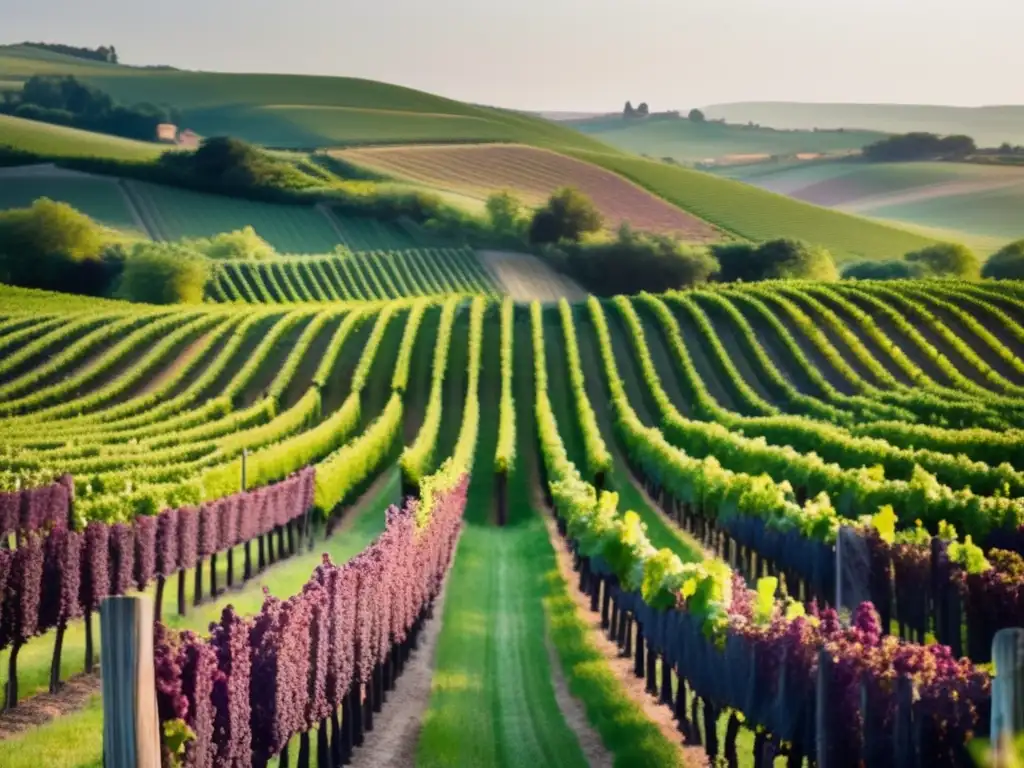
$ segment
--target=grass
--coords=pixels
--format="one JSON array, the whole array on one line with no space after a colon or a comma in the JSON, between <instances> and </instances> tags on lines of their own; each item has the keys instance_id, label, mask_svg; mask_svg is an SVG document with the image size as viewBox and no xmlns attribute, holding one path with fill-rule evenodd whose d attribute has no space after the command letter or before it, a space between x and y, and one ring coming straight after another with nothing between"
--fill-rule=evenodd
<instances>
[{"instance_id":1,"label":"grass","mask_svg":"<svg viewBox=\"0 0 1024 768\"><path fill-rule=\"evenodd\" d=\"M157 158L165 151L165 147L157 144L138 141L18 118L0 114L0 147L5 145L41 155L70 158L81 157L99 157L130 161L145 161Z\"/></svg>"},{"instance_id":2,"label":"grass","mask_svg":"<svg viewBox=\"0 0 1024 768\"><path fill-rule=\"evenodd\" d=\"M384 511L400 494L399 474L392 468L388 481L363 507L349 529L326 540L318 541L313 553L303 553L252 579L242 590L225 594L218 600L192 610L187 617L165 616L168 624L176 628L205 632L210 622L218 619L223 608L230 603L243 615L257 613L263 602L264 585L275 595L287 597L300 591L326 552L336 562L344 562L365 548L384 528ZM97 694L81 712L65 716L0 742L0 764L6 768L34 768L40 764L51 768L82 768L101 765L102 747L102 702ZM69 629L65 638L64 659L73 658L76 670L80 665L85 643L80 621L76 630ZM29 664L29 649L49 645L45 637L26 645L19 658L19 679L24 686L30 675L35 679L37 663ZM165 594L165 612L172 600ZM240 569L242 560L236 556L236 567ZM48 675L48 657L43 672Z\"/></svg>"},{"instance_id":3,"label":"grass","mask_svg":"<svg viewBox=\"0 0 1024 768\"><path fill-rule=\"evenodd\" d=\"M129 208L123 192L112 179L87 176L77 176L72 174L55 176L19 175L0 169L0 210L12 208L29 207L37 198L44 197L69 204L104 225L144 236Z\"/></svg>"},{"instance_id":4,"label":"grass","mask_svg":"<svg viewBox=\"0 0 1024 768\"><path fill-rule=\"evenodd\" d=\"M274 204L196 192L164 186L132 181L127 185L148 227L156 238L172 240L184 237L205 237L251 226L280 253L315 254L331 252L340 242L330 223L320 211L311 206Z\"/></svg>"},{"instance_id":5,"label":"grass","mask_svg":"<svg viewBox=\"0 0 1024 768\"><path fill-rule=\"evenodd\" d=\"M822 208L714 175L641 158L583 152L572 152L576 156L623 175L672 203L739 237L754 241L785 237L802 239L828 248L838 261L896 258L930 244L931 240L900 229L862 218Z\"/></svg>"},{"instance_id":6,"label":"grass","mask_svg":"<svg viewBox=\"0 0 1024 768\"><path fill-rule=\"evenodd\" d=\"M937 198L870 207L866 212L877 218L890 219L926 227L941 227L954 229L975 237L1000 238L1007 242L1024 237L1024 218L1021 214L1024 209L1024 173L1021 173L1022 184L1016 186Z\"/></svg>"},{"instance_id":7,"label":"grass","mask_svg":"<svg viewBox=\"0 0 1024 768\"><path fill-rule=\"evenodd\" d=\"M416 766L470 765L476 767L541 765L586 766L576 735L569 729L555 699L545 640L543 599L549 591L545 576L556 563L542 522L530 507L528 480L520 462L509 483L510 523L503 529L492 524L493 475L490 469L496 445L496 419L486 417L494 406L485 399L481 404L481 430L464 527L448 583L441 635L438 642L431 697L417 749ZM496 340L485 337L481 393L497 391L498 358ZM520 456L533 445L521 442L529 425L520 424ZM517 413L520 419L532 416L521 397Z\"/></svg>"},{"instance_id":8,"label":"grass","mask_svg":"<svg viewBox=\"0 0 1024 768\"><path fill-rule=\"evenodd\" d=\"M582 149L608 149L604 144L570 129L527 115L471 105L405 87L356 78L263 74L225 73L156 70L94 63L17 46L0 47L0 81L22 80L34 74L74 74L126 103L144 102L173 104L183 113L183 125L205 135L230 134L257 143L289 148L387 141L488 140L518 141L544 146L570 146Z\"/></svg>"},{"instance_id":9,"label":"grass","mask_svg":"<svg viewBox=\"0 0 1024 768\"><path fill-rule=\"evenodd\" d=\"M829 154L855 151L883 137L882 133L864 131L825 132L807 131L782 131L764 127L751 127L744 124L698 123L685 119L655 116L645 119L628 119L616 115L607 117L570 121L566 124L626 151L659 158L670 157L682 163L693 163L708 160L728 160L731 156L754 155L795 155L799 153Z\"/></svg>"}]
</instances>

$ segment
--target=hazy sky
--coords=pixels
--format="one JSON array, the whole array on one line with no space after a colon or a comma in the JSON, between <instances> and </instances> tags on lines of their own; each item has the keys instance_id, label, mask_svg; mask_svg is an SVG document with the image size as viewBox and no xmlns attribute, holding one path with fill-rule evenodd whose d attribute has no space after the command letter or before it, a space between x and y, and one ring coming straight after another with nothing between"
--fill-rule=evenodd
<instances>
[{"instance_id":1,"label":"hazy sky","mask_svg":"<svg viewBox=\"0 0 1024 768\"><path fill-rule=\"evenodd\" d=\"M473 102L535 110L612 110L629 98L660 110L745 100L867 101L964 105L1024 104L1024 77L1020 77L1024 0L515 0L37 0L0 0L0 42L39 40L88 45L115 44L124 63L167 64L193 69L349 75L386 80Z\"/></svg>"}]
</instances>

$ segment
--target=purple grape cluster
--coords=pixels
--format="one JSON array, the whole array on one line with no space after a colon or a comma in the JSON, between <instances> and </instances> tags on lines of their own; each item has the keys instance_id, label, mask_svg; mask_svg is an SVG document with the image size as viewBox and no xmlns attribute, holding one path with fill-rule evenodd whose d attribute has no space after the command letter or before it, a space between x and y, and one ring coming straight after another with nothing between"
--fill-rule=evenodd
<instances>
[{"instance_id":1,"label":"purple grape cluster","mask_svg":"<svg viewBox=\"0 0 1024 768\"><path fill-rule=\"evenodd\" d=\"M197 740L185 757L185 766L264 766L296 733L308 731L337 709L354 686L370 681L375 666L386 659L395 643L402 641L430 601L436 597L452 559L466 500L466 479L453 489L436 497L428 523L421 528L417 526L414 503L388 509L386 529L376 541L342 567L334 565L326 555L300 593L284 601L266 594L260 614L246 621L228 607L206 641L187 634L174 639L162 628L157 656L161 721L180 719L197 731ZM312 482L305 479L282 497L256 491L246 495L260 515L252 515L255 530L281 523L280 506L309 503ZM196 677L200 668L210 675L209 685L200 685ZM210 651L213 664L196 648L204 644ZM247 525L242 514L239 527Z\"/></svg>"}]
</instances>

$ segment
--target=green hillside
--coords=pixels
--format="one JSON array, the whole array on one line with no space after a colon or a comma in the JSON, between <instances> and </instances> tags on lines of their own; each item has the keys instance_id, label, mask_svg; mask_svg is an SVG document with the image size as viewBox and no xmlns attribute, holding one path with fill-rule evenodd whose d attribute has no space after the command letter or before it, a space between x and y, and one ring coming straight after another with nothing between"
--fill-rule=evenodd
<instances>
[{"instance_id":1,"label":"green hillside","mask_svg":"<svg viewBox=\"0 0 1024 768\"><path fill-rule=\"evenodd\" d=\"M144 229L133 215L128 199L117 180L58 170L37 172L35 167L24 172L20 169L0 169L0 210L28 207L37 199L43 197L62 202L66 202L102 224L135 234L145 235Z\"/></svg>"},{"instance_id":2,"label":"green hillside","mask_svg":"<svg viewBox=\"0 0 1024 768\"><path fill-rule=\"evenodd\" d=\"M124 103L148 102L169 104L182 110L184 126L204 135L229 134L257 143L283 147L316 147L373 142L466 141L513 141L545 146L595 150L608 147L571 129L530 116L471 105L408 88L356 78L291 75L216 73L139 68L91 62L18 46L0 47L0 81L15 82L36 74L72 74L100 88Z\"/></svg>"},{"instance_id":3,"label":"green hillside","mask_svg":"<svg viewBox=\"0 0 1024 768\"><path fill-rule=\"evenodd\" d=\"M105 157L118 160L143 161L156 158L166 149L162 146L118 137L22 119L6 115L0 115L0 147L7 146L51 157Z\"/></svg>"},{"instance_id":4,"label":"green hillside","mask_svg":"<svg viewBox=\"0 0 1024 768\"><path fill-rule=\"evenodd\" d=\"M946 236L962 240L984 251L992 250L1009 240L1024 236L1024 169L981 164L940 162L870 163L855 161L831 161L806 164L786 163L720 170L720 174L815 204L922 228L947 231Z\"/></svg>"},{"instance_id":5,"label":"green hillside","mask_svg":"<svg viewBox=\"0 0 1024 768\"><path fill-rule=\"evenodd\" d=\"M642 158L575 151L576 156L625 176L656 194L719 227L749 240L758 241L781 237L799 238L827 247L839 261L896 258L930 243L930 239L910 232L798 201L745 184L706 173Z\"/></svg>"},{"instance_id":6,"label":"green hillside","mask_svg":"<svg viewBox=\"0 0 1024 768\"><path fill-rule=\"evenodd\" d=\"M723 118L730 122L753 122L781 129L847 128L897 133L925 131L941 134L964 134L972 136L980 146L997 146L1003 143L1024 144L1024 106L990 106L973 108L925 105L805 103L795 102L743 102L712 105L702 109L709 118Z\"/></svg>"},{"instance_id":7,"label":"green hillside","mask_svg":"<svg viewBox=\"0 0 1024 768\"><path fill-rule=\"evenodd\" d=\"M627 119L617 115L568 121L564 123L621 149L658 158L670 157L679 162L692 163L709 161L726 162L738 160L744 156L849 153L879 139L882 134L863 131L800 131L707 122L694 122L684 118L657 115L646 118Z\"/></svg>"}]
</instances>

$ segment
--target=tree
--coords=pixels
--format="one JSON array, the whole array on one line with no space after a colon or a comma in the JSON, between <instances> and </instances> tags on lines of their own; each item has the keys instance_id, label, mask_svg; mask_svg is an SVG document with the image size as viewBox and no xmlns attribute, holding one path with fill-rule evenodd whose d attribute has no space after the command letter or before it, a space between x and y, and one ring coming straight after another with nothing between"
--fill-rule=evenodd
<instances>
[{"instance_id":1,"label":"tree","mask_svg":"<svg viewBox=\"0 0 1024 768\"><path fill-rule=\"evenodd\" d=\"M981 266L980 261L976 254L964 245L953 243L941 243L913 252L906 254L905 258L908 262L920 264L928 276L935 277L955 277L972 280L978 280L981 275Z\"/></svg>"},{"instance_id":2,"label":"tree","mask_svg":"<svg viewBox=\"0 0 1024 768\"><path fill-rule=\"evenodd\" d=\"M982 277L994 279L1005 279L1024 280L1024 239L1009 244L988 259L981 272Z\"/></svg>"},{"instance_id":3,"label":"tree","mask_svg":"<svg viewBox=\"0 0 1024 768\"><path fill-rule=\"evenodd\" d=\"M835 280L839 276L831 254L825 249L792 239L776 239L756 246L748 244L724 244L711 248L720 265L716 278L719 282L743 281L748 282L775 279L798 279Z\"/></svg>"},{"instance_id":4,"label":"tree","mask_svg":"<svg viewBox=\"0 0 1024 768\"><path fill-rule=\"evenodd\" d=\"M704 114L700 109L695 108L690 110L688 114L688 118L691 122L700 123L705 122L706 118Z\"/></svg>"},{"instance_id":5,"label":"tree","mask_svg":"<svg viewBox=\"0 0 1024 768\"><path fill-rule=\"evenodd\" d=\"M105 242L104 231L87 216L64 203L58 203L46 198L39 198L30 208L12 210L0 213L0 281L27 287L90 293L95 286L83 285L82 281L90 270L90 261L94 267L99 265Z\"/></svg>"},{"instance_id":6,"label":"tree","mask_svg":"<svg viewBox=\"0 0 1024 768\"><path fill-rule=\"evenodd\" d=\"M927 271L922 264L900 260L887 260L883 261L867 261L855 263L843 270L842 279L884 280L905 279L923 277Z\"/></svg>"},{"instance_id":7,"label":"tree","mask_svg":"<svg viewBox=\"0 0 1024 768\"><path fill-rule=\"evenodd\" d=\"M503 191L491 194L486 201L486 208L491 226L495 233L502 235L517 235L521 233L524 227L524 223L522 214L523 206L519 199L507 191Z\"/></svg>"},{"instance_id":8,"label":"tree","mask_svg":"<svg viewBox=\"0 0 1024 768\"><path fill-rule=\"evenodd\" d=\"M603 224L602 216L588 196L573 188L565 187L553 193L544 207L537 210L531 223L529 235L531 243L554 243L562 241L578 242L585 233L599 231Z\"/></svg>"},{"instance_id":9,"label":"tree","mask_svg":"<svg viewBox=\"0 0 1024 768\"><path fill-rule=\"evenodd\" d=\"M644 291L657 292L690 286L706 282L719 266L707 248L687 246L670 237L634 231L626 222L619 229L617 237L614 241L570 246L562 268L593 293L606 296L637 293Z\"/></svg>"},{"instance_id":10,"label":"tree","mask_svg":"<svg viewBox=\"0 0 1024 768\"><path fill-rule=\"evenodd\" d=\"M631 117L635 115L635 111L630 101L627 101L624 108L623 113L623 117Z\"/></svg>"},{"instance_id":11,"label":"tree","mask_svg":"<svg viewBox=\"0 0 1024 768\"><path fill-rule=\"evenodd\" d=\"M133 301L157 304L188 303L200 303L209 274L209 262L192 251L179 245L152 243L137 243L129 252L115 293L117 297Z\"/></svg>"},{"instance_id":12,"label":"tree","mask_svg":"<svg viewBox=\"0 0 1024 768\"><path fill-rule=\"evenodd\" d=\"M644 117L649 116L649 107L646 102L642 102L637 108L636 112L637 116Z\"/></svg>"},{"instance_id":13,"label":"tree","mask_svg":"<svg viewBox=\"0 0 1024 768\"><path fill-rule=\"evenodd\" d=\"M891 136L863 147L864 158L875 161L909 161L933 159L959 159L976 152L975 142L969 136L959 135L943 137L928 132L912 132L906 134Z\"/></svg>"},{"instance_id":14,"label":"tree","mask_svg":"<svg viewBox=\"0 0 1024 768\"><path fill-rule=\"evenodd\" d=\"M205 238L181 241L181 245L211 259L217 260L232 259L243 259L260 260L272 258L277 255L276 250L266 241L259 236L252 226L247 225L240 230L218 234L210 238Z\"/></svg>"}]
</instances>

